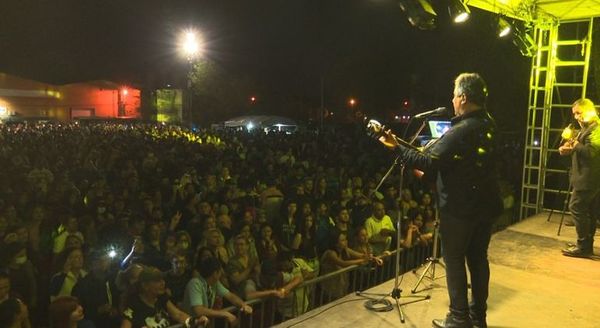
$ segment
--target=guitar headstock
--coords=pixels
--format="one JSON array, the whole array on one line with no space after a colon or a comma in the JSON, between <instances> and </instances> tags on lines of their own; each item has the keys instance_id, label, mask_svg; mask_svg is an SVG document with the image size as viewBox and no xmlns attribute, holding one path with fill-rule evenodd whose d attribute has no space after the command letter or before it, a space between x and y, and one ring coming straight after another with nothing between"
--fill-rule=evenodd
<instances>
[{"instance_id":1,"label":"guitar headstock","mask_svg":"<svg viewBox=\"0 0 600 328\"><path fill-rule=\"evenodd\" d=\"M373 119L367 120L365 117L365 121L367 121L367 125L366 126L368 135L372 137L377 137L381 135L385 130L385 126L381 124L381 123Z\"/></svg>"}]
</instances>

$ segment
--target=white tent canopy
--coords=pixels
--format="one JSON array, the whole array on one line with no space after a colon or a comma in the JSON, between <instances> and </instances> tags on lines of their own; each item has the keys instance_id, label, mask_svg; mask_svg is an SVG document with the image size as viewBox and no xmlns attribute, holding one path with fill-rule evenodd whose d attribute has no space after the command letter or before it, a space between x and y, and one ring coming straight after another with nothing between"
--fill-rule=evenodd
<instances>
[{"instance_id":1,"label":"white tent canopy","mask_svg":"<svg viewBox=\"0 0 600 328\"><path fill-rule=\"evenodd\" d=\"M286 130L295 130L297 127L297 123L293 120L289 118L279 116L265 115L250 115L246 116L242 116L233 118L222 123L225 128L247 128L245 129L257 128L271 130L281 130L283 127Z\"/></svg>"}]
</instances>

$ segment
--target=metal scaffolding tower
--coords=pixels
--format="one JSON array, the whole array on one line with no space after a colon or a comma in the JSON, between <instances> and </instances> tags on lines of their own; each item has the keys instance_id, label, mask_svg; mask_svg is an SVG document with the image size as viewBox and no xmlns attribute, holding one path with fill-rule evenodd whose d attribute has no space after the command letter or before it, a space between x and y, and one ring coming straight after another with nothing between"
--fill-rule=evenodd
<instances>
[{"instance_id":1,"label":"metal scaffolding tower","mask_svg":"<svg viewBox=\"0 0 600 328\"><path fill-rule=\"evenodd\" d=\"M526 136L524 147L524 161L521 199L520 218L522 219L545 210L554 209L562 209L564 200L568 193L568 171L570 164L570 158L559 157L557 149L561 141L561 132L572 120L571 106L574 101L586 95L593 29L593 17L585 19L537 24L533 30L536 49L532 59L530 78Z\"/></svg>"}]
</instances>

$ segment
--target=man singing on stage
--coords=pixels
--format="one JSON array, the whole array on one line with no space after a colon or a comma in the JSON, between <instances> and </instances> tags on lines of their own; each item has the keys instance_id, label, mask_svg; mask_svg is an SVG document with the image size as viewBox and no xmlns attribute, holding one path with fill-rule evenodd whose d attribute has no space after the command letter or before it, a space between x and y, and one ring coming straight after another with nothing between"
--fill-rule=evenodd
<instances>
[{"instance_id":1,"label":"man singing on stage","mask_svg":"<svg viewBox=\"0 0 600 328\"><path fill-rule=\"evenodd\" d=\"M572 155L572 165L570 175L570 182L572 189L572 193L569 206L577 232L577 243L563 250L563 255L574 257L590 257L593 253L593 240L596 229L596 218L592 209L600 190L600 130L598 126L599 119L593 103L588 99L580 99L573 104L572 111L574 117L582 128L576 138L568 140L558 149L561 156Z\"/></svg>"},{"instance_id":2,"label":"man singing on stage","mask_svg":"<svg viewBox=\"0 0 600 328\"><path fill-rule=\"evenodd\" d=\"M455 328L487 327L486 318L489 278L490 274L487 251L494 219L499 216L502 210L502 203L497 182L496 169L495 122L485 108L488 91L485 81L477 73L463 73L456 78L454 87L453 104L455 116L452 120L452 127L439 139L422 152L401 145L389 130L379 140L386 146L395 150L407 166L422 170L435 181L440 211L440 230L442 241L442 252L446 267L447 288L450 300L450 308L445 320L433 320L434 327L450 327ZM468 302L467 276L465 266L465 257L470 272L472 291L472 301Z\"/></svg>"}]
</instances>

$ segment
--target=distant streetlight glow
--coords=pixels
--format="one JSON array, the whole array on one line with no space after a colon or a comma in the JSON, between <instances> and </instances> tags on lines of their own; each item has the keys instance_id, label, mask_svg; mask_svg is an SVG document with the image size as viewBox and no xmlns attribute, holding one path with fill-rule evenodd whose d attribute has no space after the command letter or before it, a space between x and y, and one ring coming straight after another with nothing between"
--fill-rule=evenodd
<instances>
[{"instance_id":1,"label":"distant streetlight glow","mask_svg":"<svg viewBox=\"0 0 600 328\"><path fill-rule=\"evenodd\" d=\"M357 102L354 98L350 98L348 102L351 107L354 107L355 106Z\"/></svg>"}]
</instances>

